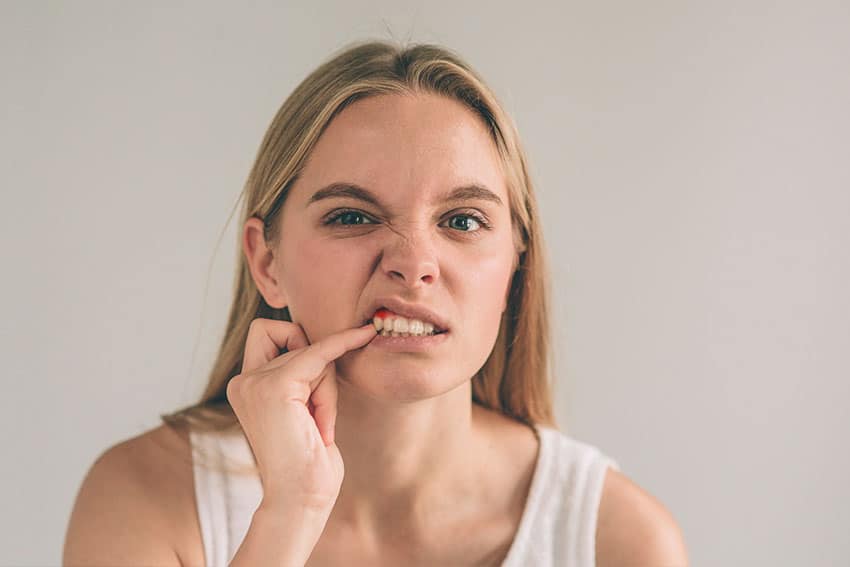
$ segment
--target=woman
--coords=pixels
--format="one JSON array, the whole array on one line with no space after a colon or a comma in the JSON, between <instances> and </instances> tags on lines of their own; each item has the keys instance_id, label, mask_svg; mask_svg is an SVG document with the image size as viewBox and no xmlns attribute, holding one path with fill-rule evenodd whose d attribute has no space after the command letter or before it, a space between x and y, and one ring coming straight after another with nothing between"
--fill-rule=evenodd
<instances>
[{"instance_id":1,"label":"woman","mask_svg":"<svg viewBox=\"0 0 850 567\"><path fill-rule=\"evenodd\" d=\"M97 460L84 481L70 521L64 552L65 564L302 565L686 565L679 527L661 504L618 471L617 463L594 447L567 437L555 428L550 396L547 276L536 203L516 129L486 85L456 54L431 44L401 48L381 41L352 45L320 66L295 89L276 115L264 139L246 185L237 287L223 343L201 402L164 418L163 426L111 448Z\"/></svg>"}]
</instances>

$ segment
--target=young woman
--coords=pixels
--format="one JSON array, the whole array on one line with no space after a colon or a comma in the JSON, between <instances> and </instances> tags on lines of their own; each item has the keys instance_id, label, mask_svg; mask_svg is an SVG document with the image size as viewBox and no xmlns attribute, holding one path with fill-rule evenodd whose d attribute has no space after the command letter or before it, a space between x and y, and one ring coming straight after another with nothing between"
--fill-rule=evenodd
<instances>
[{"instance_id":1,"label":"young woman","mask_svg":"<svg viewBox=\"0 0 850 567\"><path fill-rule=\"evenodd\" d=\"M240 262L227 330L206 390L197 404L163 417L165 425L110 448L92 466L79 492L66 537L65 564L257 566L272 565L503 565L507 566L686 565L680 529L663 505L620 473L616 462L596 448L562 434L554 424L550 392L548 279L537 206L516 128L479 76L456 54L434 45L395 46L381 41L352 45L321 65L285 100L265 136L245 188Z\"/></svg>"}]
</instances>

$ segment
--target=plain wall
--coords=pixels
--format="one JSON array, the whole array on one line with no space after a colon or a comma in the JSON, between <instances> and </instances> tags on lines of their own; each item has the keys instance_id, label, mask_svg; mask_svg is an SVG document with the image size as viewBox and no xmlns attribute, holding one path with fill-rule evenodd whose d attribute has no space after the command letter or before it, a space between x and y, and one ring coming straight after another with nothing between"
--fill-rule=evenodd
<instances>
[{"instance_id":1,"label":"plain wall","mask_svg":"<svg viewBox=\"0 0 850 567\"><path fill-rule=\"evenodd\" d=\"M553 269L558 415L565 432L612 455L630 477L666 504L683 528L693 565L849 565L850 298L850 9L846 2L689 2L415 3L394 1L349 3L1 2L0 27L3 294L2 343L5 391L1 399L3 478L0 488L0 565L58 565L72 503L87 468L109 446L158 425L158 415L191 402L200 393L224 324L238 248L238 218L228 219L271 117L298 82L336 48L369 37L441 43L456 50L485 77L515 119L529 156Z\"/></svg>"}]
</instances>

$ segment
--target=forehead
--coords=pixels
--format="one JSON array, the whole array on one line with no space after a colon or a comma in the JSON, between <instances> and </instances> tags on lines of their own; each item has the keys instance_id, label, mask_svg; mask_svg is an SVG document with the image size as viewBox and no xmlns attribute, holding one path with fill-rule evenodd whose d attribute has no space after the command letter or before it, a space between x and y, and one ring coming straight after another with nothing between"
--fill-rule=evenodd
<instances>
[{"instance_id":1,"label":"forehead","mask_svg":"<svg viewBox=\"0 0 850 567\"><path fill-rule=\"evenodd\" d=\"M483 119L459 101L432 94L402 95L391 94L374 96L359 100L342 110L330 123L314 147L293 190L294 198L305 201L319 188L336 182L349 182L368 187L374 192L411 198L421 197L429 200L444 194L456 186L476 184L489 188L507 204L507 196L498 152Z\"/></svg>"}]
</instances>

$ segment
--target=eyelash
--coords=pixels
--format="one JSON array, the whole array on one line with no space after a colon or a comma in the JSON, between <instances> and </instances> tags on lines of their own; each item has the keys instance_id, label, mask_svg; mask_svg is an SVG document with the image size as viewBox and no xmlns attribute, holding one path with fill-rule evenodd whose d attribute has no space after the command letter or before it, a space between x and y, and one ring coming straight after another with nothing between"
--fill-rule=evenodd
<instances>
[{"instance_id":1,"label":"eyelash","mask_svg":"<svg viewBox=\"0 0 850 567\"><path fill-rule=\"evenodd\" d=\"M490 230L491 226L484 216L474 211L455 214L448 218L454 218L459 216L472 218L482 226L480 230L465 231L461 230L457 231L464 234L474 234L486 230ZM372 218L361 211L354 209L341 209L330 213L325 218L322 225L331 225L344 215L350 213L354 213L370 219ZM363 226L369 226L366 224L338 225L344 228Z\"/></svg>"}]
</instances>

